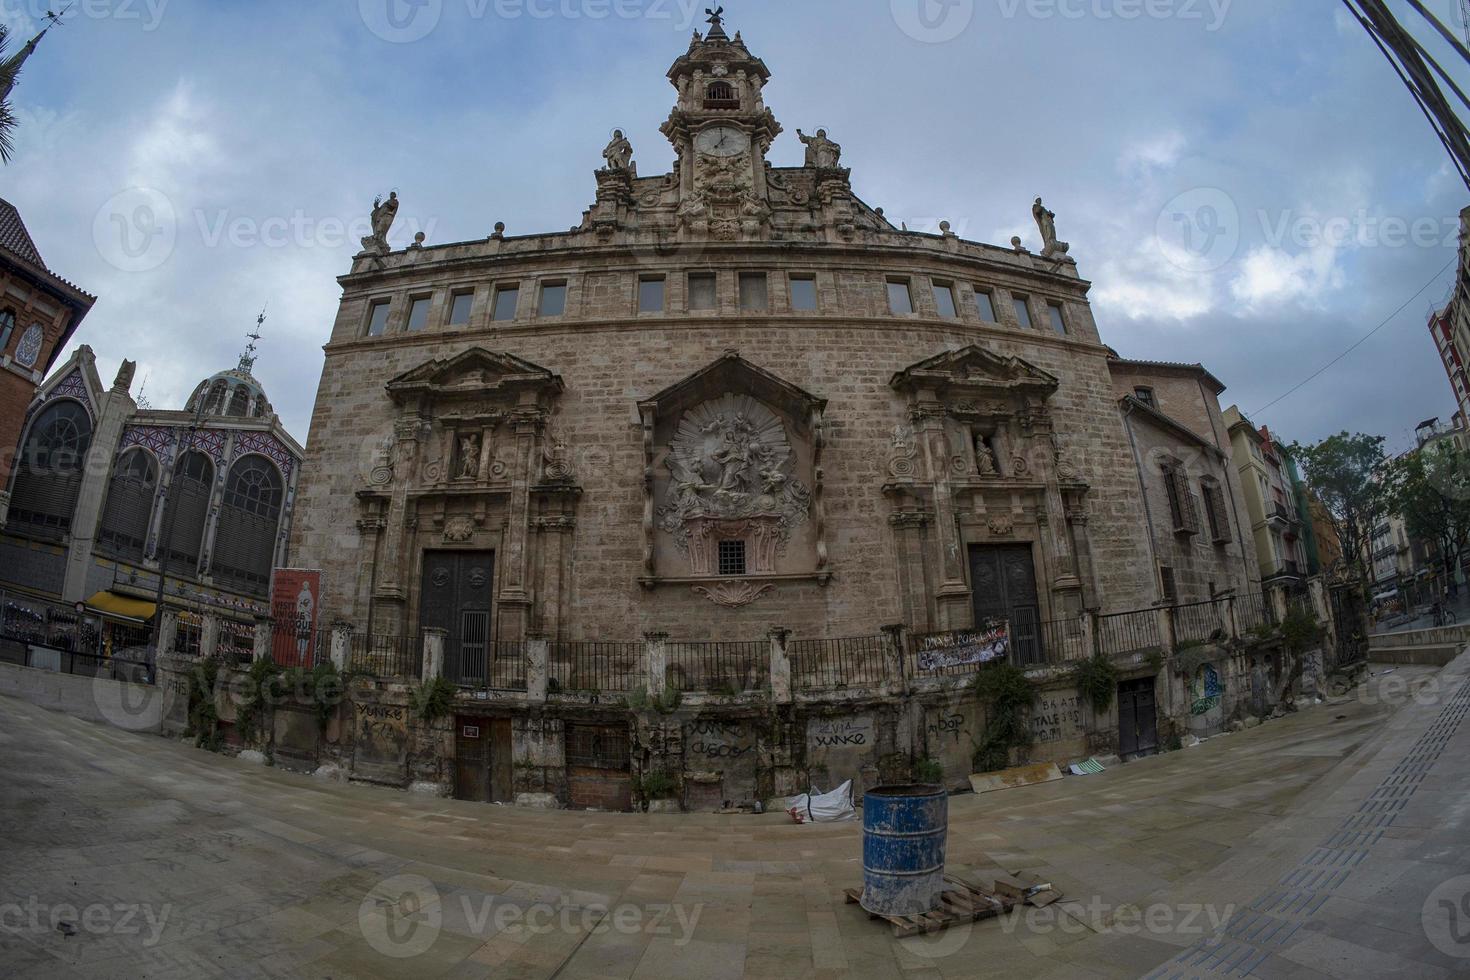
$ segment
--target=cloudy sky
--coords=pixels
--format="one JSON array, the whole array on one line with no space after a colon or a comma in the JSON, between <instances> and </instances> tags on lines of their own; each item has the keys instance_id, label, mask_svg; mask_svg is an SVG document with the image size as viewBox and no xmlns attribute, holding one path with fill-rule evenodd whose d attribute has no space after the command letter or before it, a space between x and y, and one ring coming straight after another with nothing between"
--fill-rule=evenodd
<instances>
[{"instance_id":1,"label":"cloudy sky","mask_svg":"<svg viewBox=\"0 0 1470 980\"><path fill-rule=\"evenodd\" d=\"M801 163L795 129L825 126L841 144L858 194L920 231L947 219L962 236L994 243L1036 238L1029 202L1043 194L1087 279L1104 339L1128 357L1203 362L1230 387L1225 397L1287 436L1310 441L1344 428L1380 433L1404 448L1418 420L1453 412L1453 399L1424 324L1451 284L1458 211L1470 200L1429 127L1370 40L1333 0L728 0L727 20L775 73L765 96L787 130L771 153L778 166ZM669 169L674 155L657 130L674 99L664 73L703 18L704 1L638 0L78 0L66 26L46 37L12 98L21 118L15 158L0 171L0 194L18 206L50 267L101 297L77 338L95 348L106 379L123 356L135 358L151 404L176 408L199 378L234 364L257 311L269 307L258 373L289 429L303 441L338 293L374 195L396 187L404 202L392 239L399 248L424 229L430 243L482 238L501 220L512 235L572 227L594 197L593 173L612 126L627 130L644 174ZM19 44L38 24L47 0L0 0L0 13ZM1279 402L1278 398L1402 308L1386 327L1318 379ZM1455 0L1427 3L1458 27Z\"/></svg>"}]
</instances>

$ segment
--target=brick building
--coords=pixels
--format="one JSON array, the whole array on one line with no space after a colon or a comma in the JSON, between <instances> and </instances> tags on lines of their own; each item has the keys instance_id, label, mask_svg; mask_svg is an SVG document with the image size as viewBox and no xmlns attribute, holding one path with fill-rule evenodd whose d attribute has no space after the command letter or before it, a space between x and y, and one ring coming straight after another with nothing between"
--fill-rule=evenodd
<instances>
[{"instance_id":1,"label":"brick building","mask_svg":"<svg viewBox=\"0 0 1470 980\"><path fill-rule=\"evenodd\" d=\"M5 447L0 456L0 528L6 524L9 501L8 489L14 457L12 450L18 444L27 410L40 384L96 299L48 269L15 206L0 198L0 447Z\"/></svg>"},{"instance_id":2,"label":"brick building","mask_svg":"<svg viewBox=\"0 0 1470 980\"><path fill-rule=\"evenodd\" d=\"M1011 620L1019 644L1041 643L1035 624L1074 619L1079 611L1145 608L1161 598L1135 453L1119 405L1110 352L1100 339L1077 266L1040 199L1033 206L1042 244L998 246L897 229L858 196L828 134L805 135L806 165L775 167L766 156L784 129L764 100L769 69L717 23L668 70L677 101L662 130L679 156L675 173L641 176L620 133L606 149L593 204L572 231L511 237L500 227L483 240L391 250L386 243L397 196L374 208L374 230L345 276L315 407L292 535L293 561L325 572L324 614L388 635L414 635L425 626L448 630L450 676L482 675L491 641L633 639L652 631L690 639L759 638L776 625L806 636L852 636L900 622L917 631L964 628L998 615ZM1190 368L1158 382L1194 391L1148 416L1157 438L1206 451L1226 510L1185 580L1188 593L1247 586L1238 497L1214 455L1223 437L1212 378Z\"/></svg>"}]
</instances>

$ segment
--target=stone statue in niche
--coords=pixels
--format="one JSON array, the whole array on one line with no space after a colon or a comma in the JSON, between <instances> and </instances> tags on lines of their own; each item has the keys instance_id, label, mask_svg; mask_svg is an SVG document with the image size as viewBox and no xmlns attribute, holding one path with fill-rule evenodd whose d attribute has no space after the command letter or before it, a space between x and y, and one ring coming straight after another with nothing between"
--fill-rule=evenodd
<instances>
[{"instance_id":1,"label":"stone statue in niche","mask_svg":"<svg viewBox=\"0 0 1470 980\"><path fill-rule=\"evenodd\" d=\"M477 434L462 435L459 440L460 458L459 476L464 479L478 478L481 452L481 437Z\"/></svg>"},{"instance_id":2,"label":"stone statue in niche","mask_svg":"<svg viewBox=\"0 0 1470 980\"><path fill-rule=\"evenodd\" d=\"M975 449L978 473L982 476L990 477L999 475L995 454L989 443L989 438L983 434L977 434L975 442Z\"/></svg>"},{"instance_id":3,"label":"stone statue in niche","mask_svg":"<svg viewBox=\"0 0 1470 980\"><path fill-rule=\"evenodd\" d=\"M792 529L808 520L812 493L794 474L795 458L782 421L771 410L749 396L727 394L693 408L680 419L666 459L671 479L659 512L660 526L683 544L683 533L693 521L766 518L776 522L784 542Z\"/></svg>"}]
</instances>

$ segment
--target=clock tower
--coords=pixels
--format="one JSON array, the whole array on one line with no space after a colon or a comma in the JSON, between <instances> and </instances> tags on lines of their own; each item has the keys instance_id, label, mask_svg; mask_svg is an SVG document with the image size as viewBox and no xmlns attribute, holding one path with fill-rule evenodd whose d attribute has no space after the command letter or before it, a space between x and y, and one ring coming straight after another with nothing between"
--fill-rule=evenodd
<instances>
[{"instance_id":1,"label":"clock tower","mask_svg":"<svg viewBox=\"0 0 1470 980\"><path fill-rule=\"evenodd\" d=\"M679 93L678 102L661 129L678 153L677 174L679 190L679 228L726 241L759 236L769 225L771 215L765 157L782 128L764 103L762 91L771 74L762 61L750 53L738 33L731 39L723 28L721 7L711 13L709 30L703 38L696 32L688 50L669 70L668 77Z\"/></svg>"}]
</instances>

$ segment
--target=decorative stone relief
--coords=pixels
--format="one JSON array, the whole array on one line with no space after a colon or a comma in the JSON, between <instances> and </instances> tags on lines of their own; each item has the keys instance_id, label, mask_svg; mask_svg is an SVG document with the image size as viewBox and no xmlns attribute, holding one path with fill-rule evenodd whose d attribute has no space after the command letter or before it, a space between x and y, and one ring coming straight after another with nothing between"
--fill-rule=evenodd
<instances>
[{"instance_id":1,"label":"decorative stone relief","mask_svg":"<svg viewBox=\"0 0 1470 980\"><path fill-rule=\"evenodd\" d=\"M570 448L562 434L559 426L552 423L547 427L543 449L543 480L548 483L563 483L575 481L575 476Z\"/></svg>"},{"instance_id":2,"label":"decorative stone relief","mask_svg":"<svg viewBox=\"0 0 1470 980\"><path fill-rule=\"evenodd\" d=\"M812 492L793 476L794 458L784 425L772 411L749 396L727 394L691 409L679 422L666 460L672 479L659 512L660 526L673 535L682 551L690 549L690 534L698 524L707 530L709 522L751 520L772 525L778 546L788 540L791 529L808 521Z\"/></svg>"},{"instance_id":3,"label":"decorative stone relief","mask_svg":"<svg viewBox=\"0 0 1470 980\"><path fill-rule=\"evenodd\" d=\"M990 520L988 524L988 528L991 534L1000 537L1010 536L1014 530L1014 521L1007 517L995 517Z\"/></svg>"},{"instance_id":4,"label":"decorative stone relief","mask_svg":"<svg viewBox=\"0 0 1470 980\"><path fill-rule=\"evenodd\" d=\"M473 519L464 515L457 515L448 518L445 522L444 529L444 537L447 542L456 543L463 543L469 541L473 535L475 528Z\"/></svg>"},{"instance_id":5,"label":"decorative stone relief","mask_svg":"<svg viewBox=\"0 0 1470 980\"><path fill-rule=\"evenodd\" d=\"M37 362L43 345L44 335L42 327L38 324L32 324L21 337L16 348L15 359L18 364L26 368L33 368Z\"/></svg>"},{"instance_id":6,"label":"decorative stone relief","mask_svg":"<svg viewBox=\"0 0 1470 980\"><path fill-rule=\"evenodd\" d=\"M741 581L720 582L712 586L694 586L693 591L720 605L732 608L742 607L750 604L765 594L775 590L775 586L769 583L759 584Z\"/></svg>"},{"instance_id":7,"label":"decorative stone relief","mask_svg":"<svg viewBox=\"0 0 1470 980\"><path fill-rule=\"evenodd\" d=\"M911 426L901 423L896 425L892 431L892 445L888 462L888 471L891 476L898 479L911 479L917 475L917 449L915 433Z\"/></svg>"}]
</instances>

